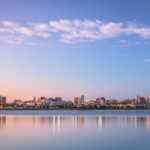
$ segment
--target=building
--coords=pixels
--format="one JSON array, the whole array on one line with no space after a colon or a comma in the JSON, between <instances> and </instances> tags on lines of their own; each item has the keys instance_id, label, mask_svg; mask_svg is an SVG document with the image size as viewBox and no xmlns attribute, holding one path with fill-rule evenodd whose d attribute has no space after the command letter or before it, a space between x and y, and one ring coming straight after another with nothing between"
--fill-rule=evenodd
<instances>
[{"instance_id":1,"label":"building","mask_svg":"<svg viewBox=\"0 0 150 150\"><path fill-rule=\"evenodd\" d=\"M31 101L26 101L26 106L35 106L35 103Z\"/></svg>"},{"instance_id":2,"label":"building","mask_svg":"<svg viewBox=\"0 0 150 150\"><path fill-rule=\"evenodd\" d=\"M141 97L139 96L137 96L137 103L141 103Z\"/></svg>"},{"instance_id":3,"label":"building","mask_svg":"<svg viewBox=\"0 0 150 150\"><path fill-rule=\"evenodd\" d=\"M78 99L78 103L79 105L84 103L84 95L81 95Z\"/></svg>"},{"instance_id":4,"label":"building","mask_svg":"<svg viewBox=\"0 0 150 150\"><path fill-rule=\"evenodd\" d=\"M143 104L147 103L147 97L145 100L145 97L137 96L137 103L139 104Z\"/></svg>"},{"instance_id":5,"label":"building","mask_svg":"<svg viewBox=\"0 0 150 150\"><path fill-rule=\"evenodd\" d=\"M95 100L91 100L87 103L91 106L94 107L96 105L96 101Z\"/></svg>"},{"instance_id":6,"label":"building","mask_svg":"<svg viewBox=\"0 0 150 150\"><path fill-rule=\"evenodd\" d=\"M48 99L47 103L49 100L49 104L50 106L61 105L63 104L62 98L60 97L56 97L54 98L48 98Z\"/></svg>"},{"instance_id":7,"label":"building","mask_svg":"<svg viewBox=\"0 0 150 150\"><path fill-rule=\"evenodd\" d=\"M20 100L14 100L14 105L19 106L23 106L24 102Z\"/></svg>"},{"instance_id":8,"label":"building","mask_svg":"<svg viewBox=\"0 0 150 150\"><path fill-rule=\"evenodd\" d=\"M106 105L106 101L104 97L100 97L102 98L99 98L101 107L102 106L105 106Z\"/></svg>"},{"instance_id":9,"label":"building","mask_svg":"<svg viewBox=\"0 0 150 150\"><path fill-rule=\"evenodd\" d=\"M149 103L149 97L145 97L146 104L147 103Z\"/></svg>"},{"instance_id":10,"label":"building","mask_svg":"<svg viewBox=\"0 0 150 150\"><path fill-rule=\"evenodd\" d=\"M62 105L62 98L60 97L55 97L53 100L54 104L57 105Z\"/></svg>"},{"instance_id":11,"label":"building","mask_svg":"<svg viewBox=\"0 0 150 150\"><path fill-rule=\"evenodd\" d=\"M100 98L96 98L96 104L99 108L101 104L101 99Z\"/></svg>"},{"instance_id":12,"label":"building","mask_svg":"<svg viewBox=\"0 0 150 150\"><path fill-rule=\"evenodd\" d=\"M79 96L81 97L74 97L71 99L72 103L76 105L80 105L84 104L84 95Z\"/></svg>"},{"instance_id":13,"label":"building","mask_svg":"<svg viewBox=\"0 0 150 150\"><path fill-rule=\"evenodd\" d=\"M6 103L6 97L0 96L0 105L5 105Z\"/></svg>"},{"instance_id":14,"label":"building","mask_svg":"<svg viewBox=\"0 0 150 150\"><path fill-rule=\"evenodd\" d=\"M78 103L78 97L73 97L71 100L73 104L77 105Z\"/></svg>"},{"instance_id":15,"label":"building","mask_svg":"<svg viewBox=\"0 0 150 150\"><path fill-rule=\"evenodd\" d=\"M39 97L38 100L39 101L46 99L45 97Z\"/></svg>"}]
</instances>

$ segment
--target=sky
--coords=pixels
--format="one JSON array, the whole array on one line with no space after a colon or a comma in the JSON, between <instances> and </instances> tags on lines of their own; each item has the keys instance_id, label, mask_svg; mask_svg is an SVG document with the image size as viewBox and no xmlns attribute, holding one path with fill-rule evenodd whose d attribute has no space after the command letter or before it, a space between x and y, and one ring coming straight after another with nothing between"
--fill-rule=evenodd
<instances>
[{"instance_id":1,"label":"sky","mask_svg":"<svg viewBox=\"0 0 150 150\"><path fill-rule=\"evenodd\" d=\"M8 102L18 99L27 100L31 99L35 96L56 97L60 96L64 99L68 100L72 97L84 94L86 100L88 100L102 96L108 99L119 99L134 98L138 95L145 96L150 96L150 26L149 11L150 1L148 0L75 0L24 0L0 0L0 95L6 96Z\"/></svg>"}]
</instances>

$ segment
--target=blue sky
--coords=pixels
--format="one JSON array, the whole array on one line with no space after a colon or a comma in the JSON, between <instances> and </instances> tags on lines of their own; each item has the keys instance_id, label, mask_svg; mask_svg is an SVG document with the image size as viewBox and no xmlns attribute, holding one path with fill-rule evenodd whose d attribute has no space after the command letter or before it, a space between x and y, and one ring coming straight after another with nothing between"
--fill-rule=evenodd
<instances>
[{"instance_id":1,"label":"blue sky","mask_svg":"<svg viewBox=\"0 0 150 150\"><path fill-rule=\"evenodd\" d=\"M7 96L9 101L16 99L30 99L34 96L45 96L50 97L61 96L65 99L69 100L73 96L77 96L81 94L85 94L87 100L98 97L103 96L107 98L114 98L121 99L133 97L137 95L150 96L150 69L150 31L149 8L150 2L145 0L112 0L80 0L75 1L63 0L37 0L39 1L27 0L6 0L0 2L0 67L1 71L0 76L0 94Z\"/></svg>"}]
</instances>

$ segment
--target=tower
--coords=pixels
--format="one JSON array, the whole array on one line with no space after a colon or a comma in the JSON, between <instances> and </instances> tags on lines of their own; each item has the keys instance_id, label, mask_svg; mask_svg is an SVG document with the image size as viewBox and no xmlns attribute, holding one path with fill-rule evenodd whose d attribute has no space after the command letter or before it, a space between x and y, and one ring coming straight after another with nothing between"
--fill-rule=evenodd
<instances>
[{"instance_id":1,"label":"tower","mask_svg":"<svg viewBox=\"0 0 150 150\"><path fill-rule=\"evenodd\" d=\"M81 95L78 99L78 104L83 104L84 102L84 95Z\"/></svg>"}]
</instances>

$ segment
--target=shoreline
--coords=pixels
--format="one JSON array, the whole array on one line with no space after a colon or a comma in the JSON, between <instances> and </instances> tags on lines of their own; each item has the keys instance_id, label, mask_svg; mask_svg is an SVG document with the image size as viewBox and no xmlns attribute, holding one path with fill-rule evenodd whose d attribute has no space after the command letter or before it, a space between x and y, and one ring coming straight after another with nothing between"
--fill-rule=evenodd
<instances>
[{"instance_id":1,"label":"shoreline","mask_svg":"<svg viewBox=\"0 0 150 150\"><path fill-rule=\"evenodd\" d=\"M57 109L53 108L55 109L0 109L0 111L7 111L11 110L9 111L14 110L15 112L15 110L19 111L17 110L22 111L22 110L29 111L29 110L36 111L49 111L53 110L58 111L56 110L61 111L61 110L64 111L90 111L94 110L101 111L114 111L112 110L119 111L129 111L133 110L134 111L139 110L137 111L142 110L142 111L146 110L150 110L150 108L136 108L130 109L132 108L126 109L63 109L59 108L61 109Z\"/></svg>"}]
</instances>

